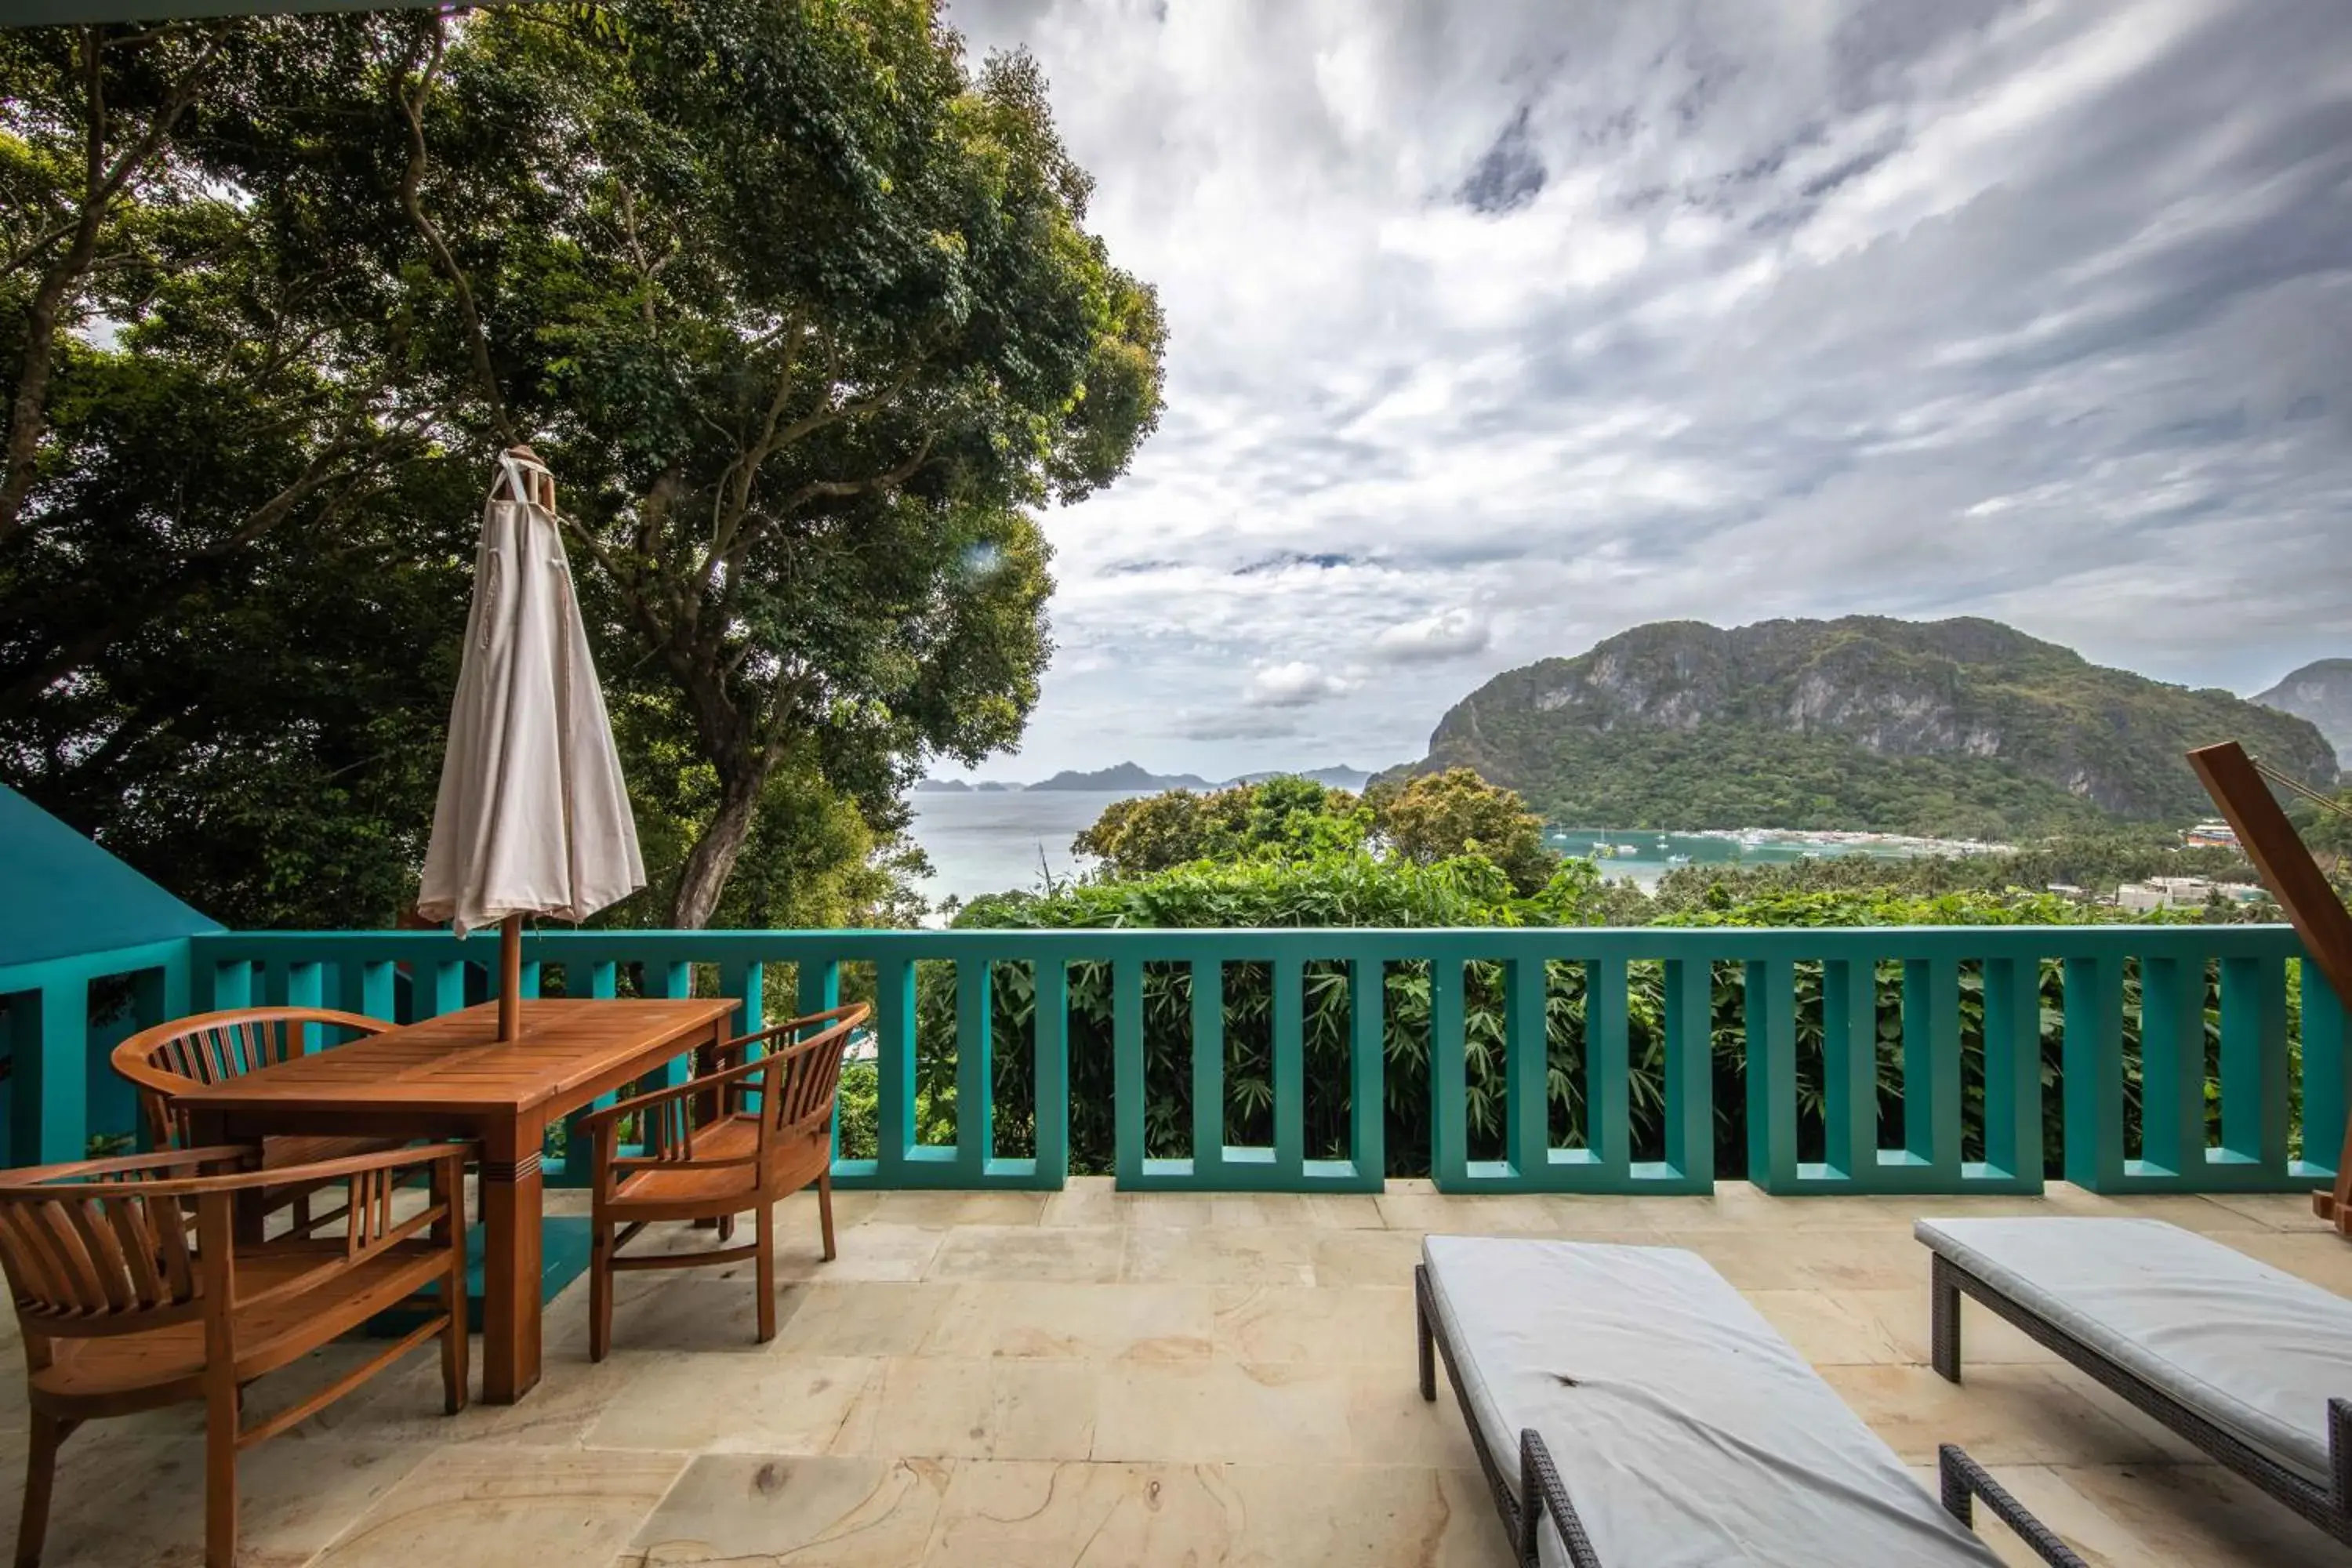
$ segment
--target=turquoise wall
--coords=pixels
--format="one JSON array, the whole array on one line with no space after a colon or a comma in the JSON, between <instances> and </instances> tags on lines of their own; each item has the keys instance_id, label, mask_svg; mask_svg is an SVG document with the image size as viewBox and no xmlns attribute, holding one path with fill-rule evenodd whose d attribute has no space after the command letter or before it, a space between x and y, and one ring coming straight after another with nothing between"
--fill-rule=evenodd
<instances>
[{"instance_id":1,"label":"turquoise wall","mask_svg":"<svg viewBox=\"0 0 2352 1568\"><path fill-rule=\"evenodd\" d=\"M221 931L218 925L14 790L0 784L0 969L68 955L109 951Z\"/></svg>"}]
</instances>

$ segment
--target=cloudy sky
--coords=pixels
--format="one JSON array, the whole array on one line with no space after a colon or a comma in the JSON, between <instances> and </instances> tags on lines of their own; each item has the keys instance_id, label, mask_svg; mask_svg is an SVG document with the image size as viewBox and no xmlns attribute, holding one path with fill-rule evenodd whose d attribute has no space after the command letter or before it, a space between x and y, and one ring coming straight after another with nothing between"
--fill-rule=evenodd
<instances>
[{"instance_id":1,"label":"cloudy sky","mask_svg":"<svg viewBox=\"0 0 2352 1568\"><path fill-rule=\"evenodd\" d=\"M1166 416L1124 481L1045 521L1058 553L1055 663L1023 752L979 771L1015 779L1120 760L1203 773L1412 758L1444 708L1496 671L1656 619L1981 613L2163 679L2255 690L2309 658L2352 654L2352 37L2345 0L2002 4L1976 0L952 0L973 51L1024 44L1042 60L1067 143L1098 181L1091 220L1122 264L1157 284L1171 325Z\"/></svg>"}]
</instances>

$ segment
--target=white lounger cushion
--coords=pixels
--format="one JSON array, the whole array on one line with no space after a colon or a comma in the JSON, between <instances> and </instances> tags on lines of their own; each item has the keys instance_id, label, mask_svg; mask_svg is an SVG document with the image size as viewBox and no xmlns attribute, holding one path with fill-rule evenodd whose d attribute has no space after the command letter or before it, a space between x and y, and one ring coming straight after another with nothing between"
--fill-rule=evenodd
<instances>
[{"instance_id":1,"label":"white lounger cushion","mask_svg":"<svg viewBox=\"0 0 2352 1568\"><path fill-rule=\"evenodd\" d=\"M1920 1487L1902 1464L1738 1293L1695 1253L1673 1248L1433 1236L1423 1245L1434 1302L1485 1441L1516 1490L1520 1430L1533 1426L1543 1437L1601 1562L1610 1568L1696 1568L1922 1564L1994 1568L1999 1560Z\"/></svg>"},{"instance_id":2,"label":"white lounger cushion","mask_svg":"<svg viewBox=\"0 0 2352 1568\"><path fill-rule=\"evenodd\" d=\"M2324 1487L2329 1480L2326 1400L2352 1396L2352 1302L2192 1231L2153 1219L2047 1217L2010 1219L1921 1219L1914 1226L1918 1240L2279 1464Z\"/></svg>"}]
</instances>

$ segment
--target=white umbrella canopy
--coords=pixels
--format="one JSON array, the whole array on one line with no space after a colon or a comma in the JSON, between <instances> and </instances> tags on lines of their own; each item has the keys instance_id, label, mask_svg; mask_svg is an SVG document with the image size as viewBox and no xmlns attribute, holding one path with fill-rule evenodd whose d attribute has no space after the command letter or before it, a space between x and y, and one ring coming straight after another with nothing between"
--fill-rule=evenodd
<instances>
[{"instance_id":1,"label":"white umbrella canopy","mask_svg":"<svg viewBox=\"0 0 2352 1568\"><path fill-rule=\"evenodd\" d=\"M526 446L503 453L483 515L475 587L417 910L426 920L451 921L457 934L495 922L503 924L499 1037L513 1038L518 1007L520 919L530 913L577 921L642 888L645 878L634 821L553 509L552 477Z\"/></svg>"}]
</instances>

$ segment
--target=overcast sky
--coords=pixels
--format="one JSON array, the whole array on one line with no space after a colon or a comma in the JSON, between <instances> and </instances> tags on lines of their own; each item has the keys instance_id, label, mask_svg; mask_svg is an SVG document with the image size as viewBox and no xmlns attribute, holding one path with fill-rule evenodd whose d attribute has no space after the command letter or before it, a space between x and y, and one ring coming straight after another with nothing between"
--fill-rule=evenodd
<instances>
[{"instance_id":1,"label":"overcast sky","mask_svg":"<svg viewBox=\"0 0 2352 1568\"><path fill-rule=\"evenodd\" d=\"M1157 285L1171 324L1166 416L1128 476L1107 493L1045 520L1057 552L1054 665L1023 751L978 771L1013 779L1123 760L1202 773L1415 758L1444 709L1496 672L1657 618L1985 614L2161 679L2256 690L2306 659L2352 650L2352 9L2345 0L2209 0L2006 5L1968 0L1570 0L1408 5L1391 0L955 0L949 13L974 50L1025 44L1044 65L1065 139L1098 184L1090 219L1120 263Z\"/></svg>"}]
</instances>

